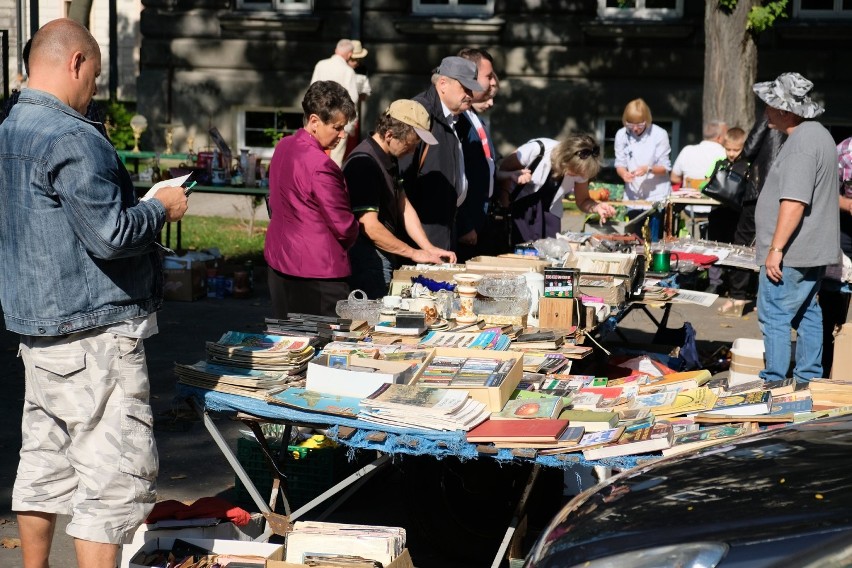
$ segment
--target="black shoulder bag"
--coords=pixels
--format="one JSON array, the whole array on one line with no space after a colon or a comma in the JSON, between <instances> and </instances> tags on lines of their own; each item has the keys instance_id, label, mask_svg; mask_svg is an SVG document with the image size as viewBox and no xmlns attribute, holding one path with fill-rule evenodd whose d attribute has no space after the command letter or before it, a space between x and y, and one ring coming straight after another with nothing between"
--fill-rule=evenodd
<instances>
[{"instance_id":1,"label":"black shoulder bag","mask_svg":"<svg viewBox=\"0 0 852 568\"><path fill-rule=\"evenodd\" d=\"M706 195L718 201L724 205L737 211L742 210L742 201L747 189L749 181L749 164L744 160L733 162L726 160L719 160L702 191Z\"/></svg>"}]
</instances>

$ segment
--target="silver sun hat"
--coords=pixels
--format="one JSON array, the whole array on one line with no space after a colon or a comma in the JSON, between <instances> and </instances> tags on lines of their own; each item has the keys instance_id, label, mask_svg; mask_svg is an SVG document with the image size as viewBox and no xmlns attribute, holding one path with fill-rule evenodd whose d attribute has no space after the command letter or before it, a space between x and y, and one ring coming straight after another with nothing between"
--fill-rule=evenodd
<instances>
[{"instance_id":1,"label":"silver sun hat","mask_svg":"<svg viewBox=\"0 0 852 568\"><path fill-rule=\"evenodd\" d=\"M774 108L787 111L806 119L814 118L820 115L825 111L824 107L812 100L808 95L814 84L797 72L788 72L780 75L774 81L761 82L753 85L753 91L763 102Z\"/></svg>"}]
</instances>

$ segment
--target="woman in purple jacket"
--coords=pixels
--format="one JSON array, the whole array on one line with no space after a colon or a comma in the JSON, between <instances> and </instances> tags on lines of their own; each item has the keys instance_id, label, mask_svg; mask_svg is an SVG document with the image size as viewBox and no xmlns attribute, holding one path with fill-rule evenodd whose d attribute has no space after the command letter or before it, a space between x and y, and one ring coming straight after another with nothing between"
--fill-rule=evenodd
<instances>
[{"instance_id":1,"label":"woman in purple jacket","mask_svg":"<svg viewBox=\"0 0 852 568\"><path fill-rule=\"evenodd\" d=\"M355 117L355 107L346 90L333 81L318 81L310 86L303 99L304 127L291 136L284 137L276 146L270 166L270 189L269 200L271 219L265 241L264 255L269 267L268 280L275 318L284 318L290 312L335 316L336 301L346 298L349 292L347 278L351 273L347 252L358 236L358 223L351 210L348 192L342 172L326 153L347 137L343 127Z\"/></svg>"}]
</instances>

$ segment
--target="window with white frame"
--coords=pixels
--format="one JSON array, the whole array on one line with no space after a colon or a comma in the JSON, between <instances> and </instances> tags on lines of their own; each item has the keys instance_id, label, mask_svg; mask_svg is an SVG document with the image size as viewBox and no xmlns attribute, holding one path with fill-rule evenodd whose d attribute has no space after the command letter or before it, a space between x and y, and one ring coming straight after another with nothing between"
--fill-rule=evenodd
<instances>
[{"instance_id":1,"label":"window with white frame","mask_svg":"<svg viewBox=\"0 0 852 568\"><path fill-rule=\"evenodd\" d=\"M494 0L413 0L412 11L415 15L446 16L491 17L494 13Z\"/></svg>"},{"instance_id":2,"label":"window with white frame","mask_svg":"<svg viewBox=\"0 0 852 568\"><path fill-rule=\"evenodd\" d=\"M237 0L237 10L272 10L283 13L290 14L302 14L311 13L313 9L313 0Z\"/></svg>"},{"instance_id":3,"label":"window with white frame","mask_svg":"<svg viewBox=\"0 0 852 568\"><path fill-rule=\"evenodd\" d=\"M680 18L683 14L683 0L598 0L598 16L602 19L640 19L655 20Z\"/></svg>"},{"instance_id":4,"label":"window with white frame","mask_svg":"<svg viewBox=\"0 0 852 568\"><path fill-rule=\"evenodd\" d=\"M602 150L602 158L605 166L614 167L615 161L615 138L617 131L624 126L621 117L616 118L610 117L599 119L597 124L596 133L597 137L600 142ZM669 134L669 138L672 151L671 156L671 160L673 164L680 149L678 142L679 136L680 121L655 118L653 123L662 128Z\"/></svg>"},{"instance_id":5,"label":"window with white frame","mask_svg":"<svg viewBox=\"0 0 852 568\"><path fill-rule=\"evenodd\" d=\"M303 112L299 109L262 109L241 109L237 114L237 136L238 148L248 148L260 158L271 158L275 145L280 138L294 133L303 125Z\"/></svg>"},{"instance_id":6,"label":"window with white frame","mask_svg":"<svg viewBox=\"0 0 852 568\"><path fill-rule=\"evenodd\" d=\"M852 0L794 0L793 7L793 16L801 18L852 18Z\"/></svg>"}]
</instances>

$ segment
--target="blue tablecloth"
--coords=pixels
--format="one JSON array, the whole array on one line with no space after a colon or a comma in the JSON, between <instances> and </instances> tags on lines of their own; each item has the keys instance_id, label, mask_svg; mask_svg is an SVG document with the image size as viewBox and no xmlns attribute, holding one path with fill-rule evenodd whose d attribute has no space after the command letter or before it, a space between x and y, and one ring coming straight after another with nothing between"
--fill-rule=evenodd
<instances>
[{"instance_id":1,"label":"blue tablecloth","mask_svg":"<svg viewBox=\"0 0 852 568\"><path fill-rule=\"evenodd\" d=\"M230 414L240 412L263 419L279 420L297 424L328 428L328 436L351 448L373 450L391 454L430 455L439 458L453 456L462 460L479 458L485 456L504 462L519 461L534 462L548 467L567 468L573 465L600 466L628 469L655 456L627 456L596 461L585 460L580 452L553 456L519 457L507 449L499 449L495 454L478 452L475 445L467 442L463 430L450 432L401 428L388 425L379 427L372 422L305 412L278 405L269 404L257 399L208 390L177 383L177 396L195 399L209 411ZM338 430L340 426L356 428L355 434L345 439L338 438ZM383 441L374 441L367 438L377 432L388 434Z\"/></svg>"}]
</instances>

